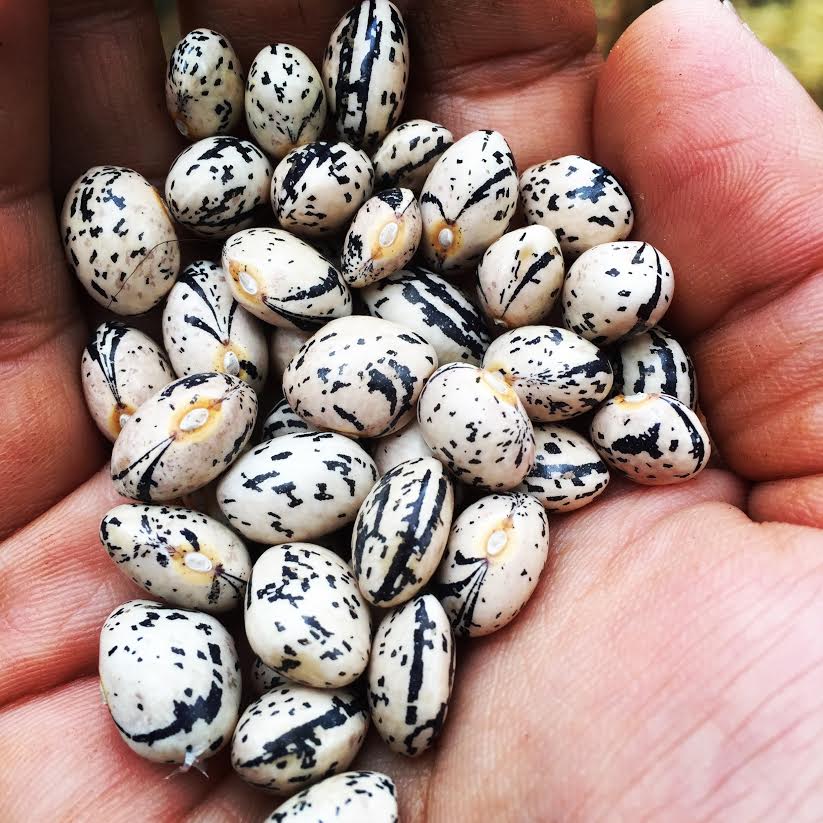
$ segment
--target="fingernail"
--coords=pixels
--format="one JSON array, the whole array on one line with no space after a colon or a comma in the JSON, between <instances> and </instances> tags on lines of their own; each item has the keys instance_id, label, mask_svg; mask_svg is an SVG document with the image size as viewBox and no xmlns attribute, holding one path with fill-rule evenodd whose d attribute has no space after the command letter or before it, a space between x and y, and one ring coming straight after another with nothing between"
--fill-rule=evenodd
<instances>
[{"instance_id":1,"label":"fingernail","mask_svg":"<svg viewBox=\"0 0 823 823\"><path fill-rule=\"evenodd\" d=\"M733 13L739 19L741 19L739 14L736 8L731 0L720 0L720 4L725 8Z\"/></svg>"},{"instance_id":2,"label":"fingernail","mask_svg":"<svg viewBox=\"0 0 823 823\"><path fill-rule=\"evenodd\" d=\"M732 1L733 0L719 0L721 6L728 10L742 23L744 28L751 33L754 34L754 33L749 24L745 22Z\"/></svg>"}]
</instances>

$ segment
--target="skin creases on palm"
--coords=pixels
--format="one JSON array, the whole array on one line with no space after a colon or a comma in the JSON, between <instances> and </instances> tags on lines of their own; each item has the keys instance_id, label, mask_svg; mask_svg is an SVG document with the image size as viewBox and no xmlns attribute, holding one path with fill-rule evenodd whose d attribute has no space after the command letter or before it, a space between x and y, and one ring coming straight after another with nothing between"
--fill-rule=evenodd
<instances>
[{"instance_id":1,"label":"skin creases on palm","mask_svg":"<svg viewBox=\"0 0 823 823\"><path fill-rule=\"evenodd\" d=\"M638 217L634 234L664 249L677 274L677 295L668 323L692 348L709 426L729 471L710 469L689 485L651 490L616 483L600 503L552 522L552 560L530 605L510 628L461 648L457 682L446 730L435 752L403 762L371 742L360 762L390 772L398 782L404 820L812 820L823 815L823 633L823 539L823 428L819 425L823 396L823 228L819 207L823 116L795 82L719 0L664 0L632 27L603 66L595 51L595 18L587 0L438 3L401 3L411 30L413 80L406 114L445 122L457 135L478 127L498 128L512 143L519 167L571 152L593 156L614 170L632 193ZM244 787L228 773L225 756L209 763L210 779L192 773L163 780L168 770L142 761L124 747L100 702L95 673L99 627L112 606L138 594L96 544L99 519L116 500L104 469L105 451L84 410L77 366L87 329L62 257L54 211L72 179L94 163L119 163L161 179L180 143L162 105L163 55L150 2L0 3L0 110L5 150L0 157L2 296L0 301L3 445L0 482L0 750L3 820L255 820L269 812L277 801ZM205 0L180 4L183 30L206 25L229 35L245 65L269 38L293 43L317 59L346 2Z\"/></svg>"}]
</instances>

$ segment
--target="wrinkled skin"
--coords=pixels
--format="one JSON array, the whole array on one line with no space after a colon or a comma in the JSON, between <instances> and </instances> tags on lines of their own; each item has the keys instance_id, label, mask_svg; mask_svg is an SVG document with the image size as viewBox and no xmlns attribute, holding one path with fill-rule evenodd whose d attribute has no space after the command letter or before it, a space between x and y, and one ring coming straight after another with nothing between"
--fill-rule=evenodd
<instances>
[{"instance_id":1,"label":"wrinkled skin","mask_svg":"<svg viewBox=\"0 0 823 823\"><path fill-rule=\"evenodd\" d=\"M399 761L372 741L360 761L396 776L405 821L812 820L823 814L823 538L823 361L823 183L823 115L788 73L718 0L664 0L626 32L604 66L595 51L595 21L588 0L499 1L403 2L412 35L414 89L405 114L443 121L458 135L477 127L497 127L511 140L519 167L571 152L591 155L613 169L631 192L638 215L635 235L659 246L674 264L678 291L668 323L694 352L704 410L728 471L712 469L682 487L654 490L615 485L599 503L574 515L553 518L553 559L529 607L510 628L462 649L450 717L439 748L415 761ZM54 0L50 16L45 1L0 2L0 187L0 356L3 456L0 465L0 764L4 820L255 820L276 804L227 774L225 758L210 762L210 780L194 772L164 781L168 768L151 765L126 750L101 704L95 675L98 629L112 606L136 594L96 542L99 517L116 501L103 468L107 448L84 410L77 365L88 330L78 290L64 265L54 213L71 180L90 164L123 163L161 180L180 142L162 104L164 58L149 1ZM182 4L184 30L205 25L229 35L246 67L267 36L297 45L316 59L347 0L191 0Z\"/></svg>"}]
</instances>

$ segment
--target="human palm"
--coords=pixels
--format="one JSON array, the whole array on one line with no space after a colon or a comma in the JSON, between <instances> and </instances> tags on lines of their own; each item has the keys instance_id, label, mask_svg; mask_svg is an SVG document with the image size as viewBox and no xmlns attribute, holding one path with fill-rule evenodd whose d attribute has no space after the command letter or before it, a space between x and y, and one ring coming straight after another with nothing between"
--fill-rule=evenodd
<instances>
[{"instance_id":1,"label":"human palm","mask_svg":"<svg viewBox=\"0 0 823 823\"><path fill-rule=\"evenodd\" d=\"M678 293L667 323L690 346L699 376L702 406L728 471L711 469L684 486L650 489L617 484L594 506L552 521L553 558L532 601L512 627L461 648L449 720L437 749L414 761L400 760L375 743L359 759L396 777L404 821L820 819L823 809L823 536L823 400L823 213L820 208L823 116L792 78L718 0L665 0L631 27L603 67L595 48L595 20L589 0L522 0L503 2L401 2L411 31L413 90L405 113L444 122L458 135L474 128L498 128L513 145L519 168L570 152L592 156L612 169L631 192L637 212L635 235L659 246L674 263ZM78 364L88 328L62 254L54 208L78 173L98 163L123 164L160 180L180 145L162 102L163 59L151 2L144 0L0 3L0 253L1 417L4 433L0 475L0 791L4 820L240 820L260 818L277 803L231 776L225 755L209 762L209 780L195 772L163 780L169 770L142 760L125 748L100 701L95 673L99 627L113 606L140 593L117 570L97 543L98 520L116 499L104 468L105 447L84 410ZM181 3L184 29L209 26L228 35L245 66L267 41L293 42L318 61L327 37L349 0L191 0Z\"/></svg>"}]
</instances>

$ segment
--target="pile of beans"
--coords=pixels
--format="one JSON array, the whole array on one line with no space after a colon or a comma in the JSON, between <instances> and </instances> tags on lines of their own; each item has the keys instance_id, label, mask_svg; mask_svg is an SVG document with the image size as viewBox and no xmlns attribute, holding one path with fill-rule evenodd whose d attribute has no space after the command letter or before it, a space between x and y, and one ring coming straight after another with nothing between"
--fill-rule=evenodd
<instances>
[{"instance_id":1,"label":"pile of beans","mask_svg":"<svg viewBox=\"0 0 823 823\"><path fill-rule=\"evenodd\" d=\"M93 299L121 318L162 308L162 344L114 318L98 327L82 356L82 382L92 418L112 443L111 476L117 492L137 502L117 506L103 517L99 535L113 562L152 598L124 603L107 618L101 632L99 669L104 699L126 745L144 758L189 769L230 745L232 766L246 782L281 795L303 790L274 811L270 820L318 820L333 809L346 820L392 821L398 816L394 784L387 775L349 769L371 725L393 751L412 757L431 747L446 719L455 670L455 640L493 633L513 620L534 591L549 554L549 513L574 511L601 496L613 471L640 484L676 484L694 477L709 460L709 439L697 415L694 369L684 348L659 325L673 297L673 269L659 249L629 237L634 219L628 195L608 170L579 156L566 156L518 172L504 136L477 130L455 141L445 126L423 120L400 122L409 71L408 37L403 18L389 0L369 0L350 10L332 33L321 71L293 45L266 46L245 74L228 40L214 31L195 29L175 47L167 70L167 103L177 128L193 142L172 162L162 196L137 171L113 166L92 167L75 182L65 201L60 229L70 265ZM235 641L217 617L243 605L246 641L256 657L242 677ZM182 269L179 235L223 242L221 259L198 260ZM260 396L278 401L258 422ZM244 113L250 139L234 136Z\"/></svg>"}]
</instances>

